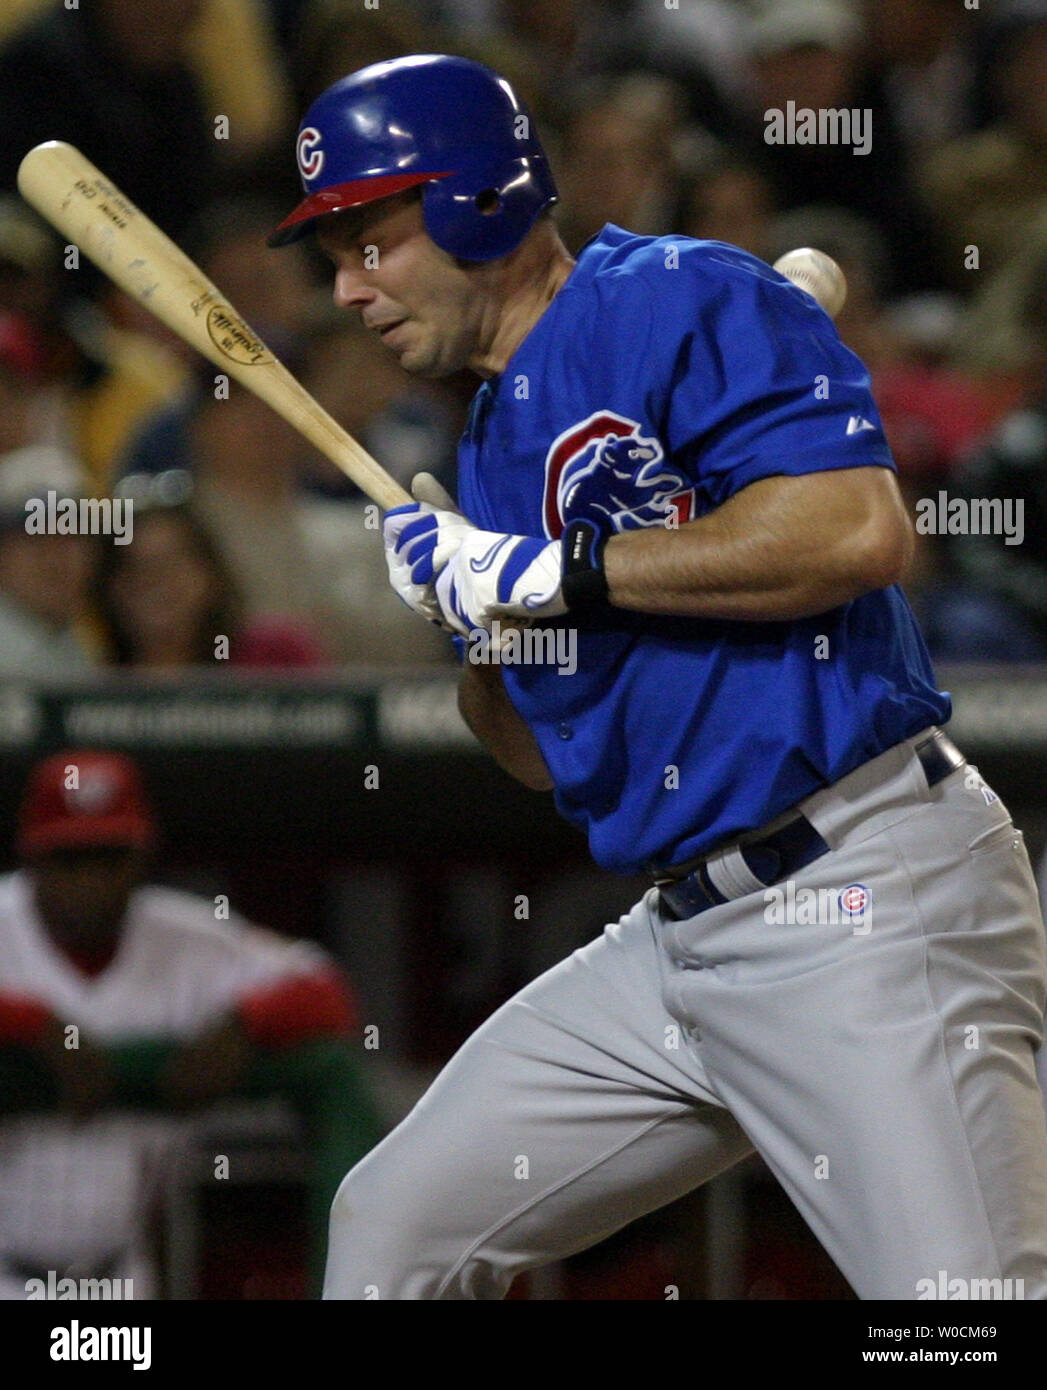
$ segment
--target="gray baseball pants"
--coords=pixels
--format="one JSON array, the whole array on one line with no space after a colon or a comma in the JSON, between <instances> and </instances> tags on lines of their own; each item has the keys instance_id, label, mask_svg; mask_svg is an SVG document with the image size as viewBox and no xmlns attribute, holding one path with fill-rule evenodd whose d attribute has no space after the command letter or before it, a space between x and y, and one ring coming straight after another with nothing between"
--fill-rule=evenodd
<instances>
[{"instance_id":1,"label":"gray baseball pants","mask_svg":"<svg viewBox=\"0 0 1047 1390\"><path fill-rule=\"evenodd\" d=\"M585 1248L758 1151L856 1292L864 1299L917 1299L946 1280L954 1296L1047 1298L1047 1123L1034 1065L1047 995L1042 917L1024 843L1003 805L968 766L930 788L912 749L920 733L799 805L831 848L772 896L762 887L682 922L665 918L653 888L623 918L504 1004L457 1052L407 1118L345 1177L332 1206L325 1299L499 1299L518 1273ZM833 908L856 885L865 890L866 912L857 920Z\"/></svg>"}]
</instances>

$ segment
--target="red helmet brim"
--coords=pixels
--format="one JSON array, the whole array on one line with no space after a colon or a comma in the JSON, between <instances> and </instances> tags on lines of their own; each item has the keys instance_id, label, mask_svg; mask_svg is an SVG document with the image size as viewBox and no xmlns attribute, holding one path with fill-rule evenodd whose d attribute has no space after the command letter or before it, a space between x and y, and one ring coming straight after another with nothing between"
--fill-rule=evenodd
<instances>
[{"instance_id":1,"label":"red helmet brim","mask_svg":"<svg viewBox=\"0 0 1047 1390\"><path fill-rule=\"evenodd\" d=\"M266 240L270 247L283 246L305 235L314 221L323 215L363 205L405 191L422 183L447 177L455 171L449 171L373 176L327 187L311 194L303 200Z\"/></svg>"}]
</instances>

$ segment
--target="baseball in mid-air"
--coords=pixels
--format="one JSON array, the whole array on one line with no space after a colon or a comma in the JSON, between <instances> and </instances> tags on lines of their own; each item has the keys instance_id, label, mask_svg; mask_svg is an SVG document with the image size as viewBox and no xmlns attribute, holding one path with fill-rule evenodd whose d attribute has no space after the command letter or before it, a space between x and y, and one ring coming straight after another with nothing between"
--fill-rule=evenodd
<instances>
[{"instance_id":1,"label":"baseball in mid-air","mask_svg":"<svg viewBox=\"0 0 1047 1390\"><path fill-rule=\"evenodd\" d=\"M830 317L835 318L844 305L847 294L847 281L840 267L830 256L816 249L805 247L787 252L774 263L774 269L813 296Z\"/></svg>"}]
</instances>

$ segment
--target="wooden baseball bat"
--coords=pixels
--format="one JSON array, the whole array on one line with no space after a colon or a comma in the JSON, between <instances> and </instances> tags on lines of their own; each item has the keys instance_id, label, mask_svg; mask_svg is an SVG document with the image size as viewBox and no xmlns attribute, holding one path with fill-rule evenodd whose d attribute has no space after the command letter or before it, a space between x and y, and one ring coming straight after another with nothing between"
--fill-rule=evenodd
<instances>
[{"instance_id":1,"label":"wooden baseball bat","mask_svg":"<svg viewBox=\"0 0 1047 1390\"><path fill-rule=\"evenodd\" d=\"M193 347L269 405L326 456L384 510L411 501L409 494L332 418L277 359L198 266L71 144L52 140L35 146L21 161L17 183L24 199L96 264L111 279Z\"/></svg>"}]
</instances>

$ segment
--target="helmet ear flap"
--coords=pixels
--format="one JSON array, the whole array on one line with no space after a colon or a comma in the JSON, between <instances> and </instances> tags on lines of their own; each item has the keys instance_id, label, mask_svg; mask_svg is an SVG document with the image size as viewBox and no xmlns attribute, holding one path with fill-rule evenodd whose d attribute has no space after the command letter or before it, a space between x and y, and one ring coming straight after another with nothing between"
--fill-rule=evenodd
<instances>
[{"instance_id":1,"label":"helmet ear flap","mask_svg":"<svg viewBox=\"0 0 1047 1390\"><path fill-rule=\"evenodd\" d=\"M468 261L486 261L509 254L522 241L544 208L557 201L557 192L545 160L532 156L502 162L499 169L455 175L425 184L423 194L423 213L428 233L437 245L456 258Z\"/></svg>"}]
</instances>

